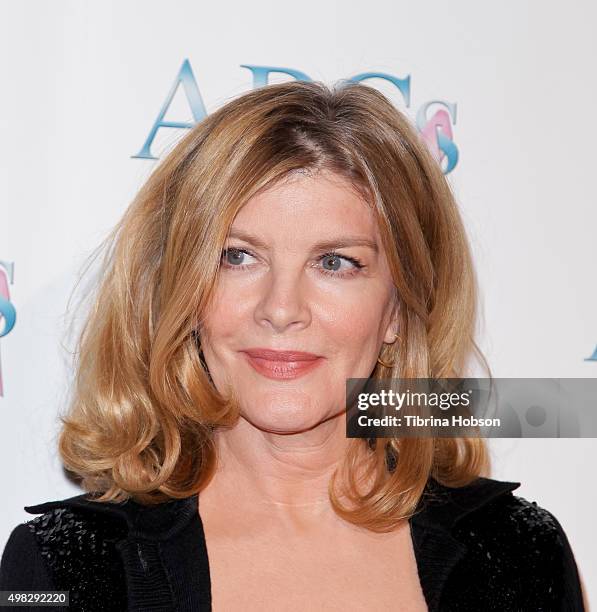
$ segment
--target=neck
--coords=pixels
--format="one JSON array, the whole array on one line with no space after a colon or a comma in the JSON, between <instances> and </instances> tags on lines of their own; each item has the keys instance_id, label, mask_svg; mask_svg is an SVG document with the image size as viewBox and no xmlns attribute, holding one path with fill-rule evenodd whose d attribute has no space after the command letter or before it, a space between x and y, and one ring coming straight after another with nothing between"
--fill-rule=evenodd
<instances>
[{"instance_id":1,"label":"neck","mask_svg":"<svg viewBox=\"0 0 597 612\"><path fill-rule=\"evenodd\" d=\"M346 438L344 420L341 415L329 420L306 432L280 434L260 430L241 417L232 429L216 431L216 446L218 454L218 465L214 476L204 492L248 511L266 511L271 516L295 516L319 518L333 512L328 492L329 483L334 472L340 468L349 444L356 441Z\"/></svg>"}]
</instances>

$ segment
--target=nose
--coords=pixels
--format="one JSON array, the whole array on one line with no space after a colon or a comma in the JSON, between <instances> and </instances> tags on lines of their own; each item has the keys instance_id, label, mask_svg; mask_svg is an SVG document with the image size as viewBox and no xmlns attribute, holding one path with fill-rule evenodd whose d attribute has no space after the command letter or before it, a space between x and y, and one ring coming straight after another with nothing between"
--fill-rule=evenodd
<instances>
[{"instance_id":1,"label":"nose","mask_svg":"<svg viewBox=\"0 0 597 612\"><path fill-rule=\"evenodd\" d=\"M311 314L308 302L306 280L299 272L295 274L287 269L270 270L260 289L261 293L254 312L255 321L262 327L268 327L276 333L281 333L290 329L303 329L311 323Z\"/></svg>"}]
</instances>

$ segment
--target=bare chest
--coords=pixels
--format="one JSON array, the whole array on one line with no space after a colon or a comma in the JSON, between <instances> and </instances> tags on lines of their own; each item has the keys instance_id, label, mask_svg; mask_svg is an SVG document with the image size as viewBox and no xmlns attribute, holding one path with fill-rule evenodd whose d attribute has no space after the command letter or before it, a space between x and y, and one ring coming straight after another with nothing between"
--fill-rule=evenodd
<instances>
[{"instance_id":1,"label":"bare chest","mask_svg":"<svg viewBox=\"0 0 597 612\"><path fill-rule=\"evenodd\" d=\"M258 533L242 532L225 534L210 530L208 525L204 525L208 550L212 596L212 609L217 612L280 610L291 611L317 610L342 611L383 610L418 612L427 610L420 584L408 524L398 531L388 534L367 534L321 530L295 534L284 533L278 529L265 529Z\"/></svg>"}]
</instances>

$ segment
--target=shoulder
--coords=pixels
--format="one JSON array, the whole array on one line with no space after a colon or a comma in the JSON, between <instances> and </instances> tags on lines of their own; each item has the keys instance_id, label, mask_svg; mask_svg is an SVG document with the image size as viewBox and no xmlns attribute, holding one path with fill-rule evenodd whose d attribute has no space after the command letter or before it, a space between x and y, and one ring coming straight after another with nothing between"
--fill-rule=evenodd
<instances>
[{"instance_id":1,"label":"shoulder","mask_svg":"<svg viewBox=\"0 0 597 612\"><path fill-rule=\"evenodd\" d=\"M476 552L475 556L483 555L489 560L495 554L496 562L505 558L510 565L528 569L542 567L542 579L558 579L560 574L556 572L557 564L564 561L565 556L572 556L567 537L560 523L553 513L536 502L514 494L508 493L493 500L467 515L454 525L454 534Z\"/></svg>"},{"instance_id":2,"label":"shoulder","mask_svg":"<svg viewBox=\"0 0 597 612\"><path fill-rule=\"evenodd\" d=\"M562 543L566 536L560 523L553 513L536 502L512 493L521 486L519 482L502 481L489 478L479 477L467 485L460 487L448 487L431 480L425 492L421 504L421 523L429 525L439 526L463 537L478 528L488 537L494 533L513 536L518 543L529 540L538 545L542 543Z\"/></svg>"},{"instance_id":3,"label":"shoulder","mask_svg":"<svg viewBox=\"0 0 597 612\"><path fill-rule=\"evenodd\" d=\"M123 572L116 543L126 535L127 525L112 512L98 511L99 503L90 501L84 494L70 498L24 507L27 511L38 516L14 528L5 547L0 566L0 590L20 589L25 590L40 590L44 589L67 590L71 592L70 605L85 602L85 609L95 609L90 595L104 592L114 599L115 609L127 607L121 598L125 592Z\"/></svg>"},{"instance_id":4,"label":"shoulder","mask_svg":"<svg viewBox=\"0 0 597 612\"><path fill-rule=\"evenodd\" d=\"M138 608L143 610L148 596L155 603L157 596L170 601L171 594L162 556L163 546L170 546L177 557L188 550L180 543L189 541L193 553L205 554L200 548L200 524L197 511L197 495L147 506L130 499L123 502L101 502L86 494L25 507L25 511L39 516L14 528L6 547L0 568L0 591L15 588L23 590L36 590L49 589L70 591L70 607L91 612L109 609L126 610L129 597L134 597ZM36 571L27 573L30 563ZM194 567L198 562L191 560L189 567ZM197 545L193 549L193 536Z\"/></svg>"},{"instance_id":5,"label":"shoulder","mask_svg":"<svg viewBox=\"0 0 597 612\"><path fill-rule=\"evenodd\" d=\"M469 530L474 525L483 526L485 531L490 532L495 531L525 540L529 539L539 545L543 542L558 542L564 534L561 524L552 512L534 501L529 501L524 497L511 493L500 496L472 512L457 523L457 528L461 530Z\"/></svg>"},{"instance_id":6,"label":"shoulder","mask_svg":"<svg viewBox=\"0 0 597 612\"><path fill-rule=\"evenodd\" d=\"M575 559L566 534L561 524L552 512L536 502L514 494L511 490L503 490L498 494L485 499L487 481L491 490L499 482L484 478L486 482L473 485L471 496L475 501L473 509L463 508L460 514L456 513L451 528L452 536L466 547L466 553L455 569L451 582L453 600L462 600L466 593L475 598L492 585L492 601L503 609L509 609L515 603L525 609L546 610L583 610L581 586Z\"/></svg>"},{"instance_id":7,"label":"shoulder","mask_svg":"<svg viewBox=\"0 0 597 612\"><path fill-rule=\"evenodd\" d=\"M40 590L55 589L37 548L34 537L26 524L20 524L13 529L4 548L0 563L0 590Z\"/></svg>"}]
</instances>

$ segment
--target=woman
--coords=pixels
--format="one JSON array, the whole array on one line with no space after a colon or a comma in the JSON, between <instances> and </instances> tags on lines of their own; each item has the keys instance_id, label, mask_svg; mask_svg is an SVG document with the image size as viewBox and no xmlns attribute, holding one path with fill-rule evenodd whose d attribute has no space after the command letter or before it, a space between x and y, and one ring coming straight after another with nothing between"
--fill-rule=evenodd
<instances>
[{"instance_id":1,"label":"woman","mask_svg":"<svg viewBox=\"0 0 597 612\"><path fill-rule=\"evenodd\" d=\"M519 484L488 479L488 455L482 439L402 438L367 442L345 437L346 378L462 376L471 355L482 356L473 341L476 297L475 281L466 235L447 181L408 121L376 89L346 81L330 89L319 83L293 82L264 87L234 99L192 129L154 171L114 232L94 306L81 336L73 398L58 445L65 467L79 477L87 494L26 508L42 515L13 529L2 563L1 589L68 589L72 610L583 610L579 575L566 535L552 513L511 493Z\"/></svg>"}]
</instances>

